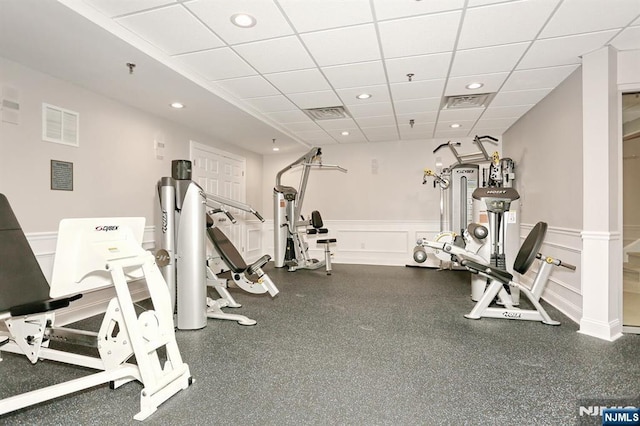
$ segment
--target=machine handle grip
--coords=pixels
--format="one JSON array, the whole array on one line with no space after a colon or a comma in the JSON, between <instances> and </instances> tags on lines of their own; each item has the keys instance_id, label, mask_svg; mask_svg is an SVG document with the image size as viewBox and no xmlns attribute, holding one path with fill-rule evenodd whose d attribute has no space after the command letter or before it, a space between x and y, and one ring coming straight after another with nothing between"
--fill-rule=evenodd
<instances>
[{"instance_id":1,"label":"machine handle grip","mask_svg":"<svg viewBox=\"0 0 640 426\"><path fill-rule=\"evenodd\" d=\"M548 263L552 264L556 266L561 266L571 270L574 271L578 268L577 267L571 264L564 262L559 259L543 255L542 253L538 253L536 257Z\"/></svg>"},{"instance_id":2,"label":"machine handle grip","mask_svg":"<svg viewBox=\"0 0 640 426\"><path fill-rule=\"evenodd\" d=\"M231 220L231 222L235 224L237 221L231 213L227 210L224 211L224 212L227 217Z\"/></svg>"},{"instance_id":3,"label":"machine handle grip","mask_svg":"<svg viewBox=\"0 0 640 426\"><path fill-rule=\"evenodd\" d=\"M497 141L499 140L491 136L487 135L483 136L478 137L478 139L489 139L495 142L499 142Z\"/></svg>"},{"instance_id":4,"label":"machine handle grip","mask_svg":"<svg viewBox=\"0 0 640 426\"><path fill-rule=\"evenodd\" d=\"M260 214L260 213L254 210L254 211L251 212L262 222L265 222L265 220Z\"/></svg>"},{"instance_id":5,"label":"machine handle grip","mask_svg":"<svg viewBox=\"0 0 640 426\"><path fill-rule=\"evenodd\" d=\"M558 262L560 262L558 266L561 266L571 270L574 271L577 269L576 266L560 261Z\"/></svg>"}]
</instances>

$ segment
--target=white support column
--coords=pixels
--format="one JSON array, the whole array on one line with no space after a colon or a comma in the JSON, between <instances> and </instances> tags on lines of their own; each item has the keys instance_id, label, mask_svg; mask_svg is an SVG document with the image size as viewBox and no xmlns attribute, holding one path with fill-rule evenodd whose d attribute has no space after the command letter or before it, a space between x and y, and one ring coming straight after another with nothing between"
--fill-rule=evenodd
<instances>
[{"instance_id":1,"label":"white support column","mask_svg":"<svg viewBox=\"0 0 640 426\"><path fill-rule=\"evenodd\" d=\"M583 56L583 180L584 184L583 205L583 219L582 286L583 310L579 332L610 341L620 338L622 332L622 253L620 201L621 197L620 172L621 144L619 124L620 108L618 104L617 71L617 51L611 47L605 47Z\"/></svg>"}]
</instances>

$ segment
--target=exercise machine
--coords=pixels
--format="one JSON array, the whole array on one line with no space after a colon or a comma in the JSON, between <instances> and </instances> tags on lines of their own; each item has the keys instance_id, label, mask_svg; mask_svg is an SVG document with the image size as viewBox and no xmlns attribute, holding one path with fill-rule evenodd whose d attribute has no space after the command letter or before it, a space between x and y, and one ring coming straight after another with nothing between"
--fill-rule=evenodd
<instances>
[{"instance_id":1,"label":"exercise machine","mask_svg":"<svg viewBox=\"0 0 640 426\"><path fill-rule=\"evenodd\" d=\"M464 249L451 245L433 242L425 242L429 247L447 252L459 263L474 273L479 274L489 279L491 283L481 298L475 305L471 312L464 317L471 319L479 319L484 317L539 321L549 325L559 325L560 323L551 319L542 306L539 301L544 290L553 266L562 266L575 271L575 266L571 265L538 252L543 242L547 227L546 223L540 221L532 230L526 239L517 255L513 270L521 274L525 274L536 259L541 259L541 266L530 289L514 281L511 273L489 264L479 262L471 256ZM508 288L516 288L523 293L536 309L530 310L516 308L509 293ZM504 307L488 307L497 298Z\"/></svg>"},{"instance_id":2,"label":"exercise machine","mask_svg":"<svg viewBox=\"0 0 640 426\"><path fill-rule=\"evenodd\" d=\"M299 269L317 269L325 266L327 274L331 274L331 256L329 245L338 241L334 238L324 238L315 240L319 244L324 245L325 260L312 259L308 251L309 246L305 239L305 235L316 235L329 233L325 227L318 211L313 212L310 219L305 220L301 213L310 171L314 169L325 170L337 170L345 173L348 171L340 166L323 164L321 148L315 147L277 173L274 191L274 262L276 267L288 266L288 271L295 271ZM299 167L303 168L298 189L282 184L282 177L286 172Z\"/></svg>"},{"instance_id":3,"label":"exercise machine","mask_svg":"<svg viewBox=\"0 0 640 426\"><path fill-rule=\"evenodd\" d=\"M272 280L262 269L270 260L272 256L265 254L249 266L237 249L220 228L214 226L214 221L210 215L221 212L225 213L232 223L236 223L235 219L225 207L223 203L220 208L210 211L207 216L207 236L212 245L214 250L207 254L207 285L214 288L219 295L218 299L207 297L207 317L216 319L237 321L240 325L254 325L258 322L243 315L227 313L222 311L223 307L238 308L242 306L232 296L227 289L231 283L249 293L254 294L261 294L268 292L273 298L278 294L278 290ZM256 281L249 280L248 276L257 276ZM214 265L218 265L218 270L214 272ZM223 263L216 262L216 259L220 259ZM221 202L221 198L214 197Z\"/></svg>"},{"instance_id":4,"label":"exercise machine","mask_svg":"<svg viewBox=\"0 0 640 426\"><path fill-rule=\"evenodd\" d=\"M422 242L425 246L447 253L458 263L472 272L488 279L490 283L469 314L464 315L467 319L494 318L517 320L539 321L549 325L560 325L558 321L552 320L540 302L540 298L547 284L553 266L561 266L575 271L575 266L539 253L546 234L547 224L543 222L538 222L526 238L517 255L513 267L518 274L526 274L536 259L540 260L541 265L536 275L531 289L515 281L513 275L505 270L479 260L463 248L447 243L428 241ZM534 309L523 309L516 307L512 297L515 289L525 295ZM496 301L503 306L489 306Z\"/></svg>"},{"instance_id":5,"label":"exercise machine","mask_svg":"<svg viewBox=\"0 0 640 426\"><path fill-rule=\"evenodd\" d=\"M192 171L190 160L173 160L172 165L172 176L160 178L158 189L162 218L160 246L156 256L172 296L172 304L175 308L177 328L185 330L205 328L208 318L236 320L243 325L252 325L256 322L243 316L221 315L221 307L239 307L226 289L228 280L218 277L207 264L216 256L207 256L206 239L210 240L219 256L225 261L241 256L231 243L216 244L216 239L223 237L217 232L210 231L214 221L207 212L208 207L211 214L224 213L233 223L237 222L228 209L237 209L251 213L264 223L264 218L249 205L220 196L206 193L197 183L191 180ZM264 256L242 271L236 270L232 278L234 283L244 290L254 294L268 293L273 297L278 293L278 289L262 268L271 258ZM224 300L207 298L207 286L213 287ZM245 272L250 272L258 276L257 281L253 282L246 277ZM233 247L234 253L224 253Z\"/></svg>"},{"instance_id":6,"label":"exercise machine","mask_svg":"<svg viewBox=\"0 0 640 426\"><path fill-rule=\"evenodd\" d=\"M140 247L145 218L64 219L60 223L52 279L49 285L5 196L0 193L0 254L4 260L0 271L0 318L7 331L3 338L2 351L25 355L34 364L40 360L57 361L99 371L89 375L6 398L0 400L0 415L106 383L113 389L131 381L139 381L143 386L140 396L140 412L133 417L137 420L145 420L165 401L192 383L189 367L182 360L175 338L173 318L168 289L152 254ZM87 292L113 286L116 295L109 303L98 332L56 326L55 315L57 310L68 306ZM127 282L138 279L145 279L152 307L137 314ZM61 342L96 348L100 357L83 355L50 347L50 342ZM135 363L127 362L135 356Z\"/></svg>"}]
</instances>

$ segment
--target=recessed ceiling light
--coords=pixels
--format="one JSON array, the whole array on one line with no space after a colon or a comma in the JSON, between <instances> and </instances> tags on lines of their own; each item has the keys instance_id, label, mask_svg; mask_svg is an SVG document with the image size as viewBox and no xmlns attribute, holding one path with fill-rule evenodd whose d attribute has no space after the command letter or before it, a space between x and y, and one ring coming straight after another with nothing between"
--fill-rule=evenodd
<instances>
[{"instance_id":1,"label":"recessed ceiling light","mask_svg":"<svg viewBox=\"0 0 640 426\"><path fill-rule=\"evenodd\" d=\"M454 123L449 126L452 128L460 128L461 126L461 125L457 123Z\"/></svg>"},{"instance_id":2,"label":"recessed ceiling light","mask_svg":"<svg viewBox=\"0 0 640 426\"><path fill-rule=\"evenodd\" d=\"M372 97L372 95L367 93L363 93L356 96L357 99L362 99L360 100L368 99Z\"/></svg>"},{"instance_id":3,"label":"recessed ceiling light","mask_svg":"<svg viewBox=\"0 0 640 426\"><path fill-rule=\"evenodd\" d=\"M231 16L231 22L235 25L242 28L249 28L255 26L257 22L256 18L250 15L243 13L239 13Z\"/></svg>"},{"instance_id":4,"label":"recessed ceiling light","mask_svg":"<svg viewBox=\"0 0 640 426\"><path fill-rule=\"evenodd\" d=\"M348 136L350 133L347 131L342 131L341 134L343 136Z\"/></svg>"},{"instance_id":5,"label":"recessed ceiling light","mask_svg":"<svg viewBox=\"0 0 640 426\"><path fill-rule=\"evenodd\" d=\"M185 105L179 102L174 102L170 104L171 107L177 109L181 109L185 107Z\"/></svg>"},{"instance_id":6,"label":"recessed ceiling light","mask_svg":"<svg viewBox=\"0 0 640 426\"><path fill-rule=\"evenodd\" d=\"M279 151L279 148L278 147L274 147L271 149L275 152Z\"/></svg>"},{"instance_id":7,"label":"recessed ceiling light","mask_svg":"<svg viewBox=\"0 0 640 426\"><path fill-rule=\"evenodd\" d=\"M477 89L483 87L484 85L483 83L475 82L471 83L470 83L465 86L468 89Z\"/></svg>"}]
</instances>

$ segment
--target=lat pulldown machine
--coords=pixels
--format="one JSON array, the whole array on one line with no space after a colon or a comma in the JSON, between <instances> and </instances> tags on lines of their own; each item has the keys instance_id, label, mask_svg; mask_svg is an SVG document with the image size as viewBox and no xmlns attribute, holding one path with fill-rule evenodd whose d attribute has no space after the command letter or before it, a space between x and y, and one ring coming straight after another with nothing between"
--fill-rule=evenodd
<instances>
[{"instance_id":1,"label":"lat pulldown machine","mask_svg":"<svg viewBox=\"0 0 640 426\"><path fill-rule=\"evenodd\" d=\"M346 174L347 170L339 166L322 164L321 156L322 156L321 148L315 147L304 155L277 173L274 191L274 261L276 267L288 266L288 271L294 271L298 269L317 269L326 265L327 274L331 275L331 256L329 245L336 242L335 238L317 239L316 243L325 245L325 260L319 260L311 258L308 252L308 244L305 240L305 234L323 234L329 232L324 226L319 211L313 211L310 220L305 220L301 214L304 197L311 169L330 170L338 170ZM283 174L297 167L302 167L302 173L298 189L281 184Z\"/></svg>"},{"instance_id":2,"label":"lat pulldown machine","mask_svg":"<svg viewBox=\"0 0 640 426\"><path fill-rule=\"evenodd\" d=\"M213 220L206 211L208 205L211 209L210 214L225 213L234 224L235 220L227 208L234 208L251 213L264 222L262 216L247 204L216 195L208 194L195 182L191 180L191 162L187 160L173 160L172 165L172 177L164 177L159 181L158 186L162 216L162 234L156 258L171 292L173 305L176 311L178 329L199 329L205 327L208 318L236 320L243 325L252 325L257 323L244 316L223 313L220 308L225 307L240 307L226 290L226 282L231 280L242 289L252 294L262 294L267 292L273 297L278 293L278 289L262 268L271 258L267 255L263 256L251 265L246 265L239 252L220 230L213 227ZM209 238L219 255L232 271L230 280L216 275L206 263L214 257L206 255L206 237ZM214 300L207 297L207 286L214 287L222 299ZM245 273L254 274L259 278L254 282L248 279Z\"/></svg>"}]
</instances>

